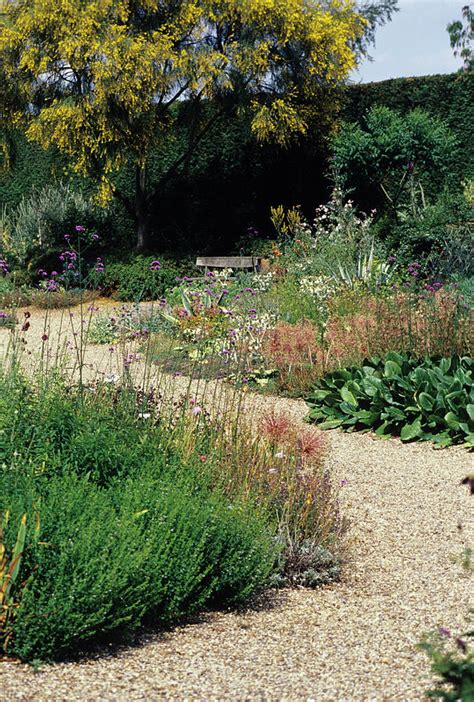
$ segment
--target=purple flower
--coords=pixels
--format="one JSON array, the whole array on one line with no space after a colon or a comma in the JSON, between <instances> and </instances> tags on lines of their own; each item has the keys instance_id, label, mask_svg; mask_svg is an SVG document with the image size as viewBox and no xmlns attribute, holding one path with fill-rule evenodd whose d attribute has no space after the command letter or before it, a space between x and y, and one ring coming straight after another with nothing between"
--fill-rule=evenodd
<instances>
[{"instance_id":1,"label":"purple flower","mask_svg":"<svg viewBox=\"0 0 474 702\"><path fill-rule=\"evenodd\" d=\"M98 273L103 273L105 269L104 266L102 259L99 257L98 257L95 264L95 271Z\"/></svg>"},{"instance_id":2,"label":"purple flower","mask_svg":"<svg viewBox=\"0 0 474 702\"><path fill-rule=\"evenodd\" d=\"M98 241L100 237L99 236L97 233L93 233L91 237L92 241Z\"/></svg>"},{"instance_id":3,"label":"purple flower","mask_svg":"<svg viewBox=\"0 0 474 702\"><path fill-rule=\"evenodd\" d=\"M215 276L214 272L210 271L209 270L206 274L207 277L213 277Z\"/></svg>"},{"instance_id":4,"label":"purple flower","mask_svg":"<svg viewBox=\"0 0 474 702\"><path fill-rule=\"evenodd\" d=\"M8 315L6 312L2 311L0 311L0 319L5 319L9 316Z\"/></svg>"},{"instance_id":5,"label":"purple flower","mask_svg":"<svg viewBox=\"0 0 474 702\"><path fill-rule=\"evenodd\" d=\"M85 227L80 225L76 225L75 227L75 231L79 233L81 233L85 231Z\"/></svg>"},{"instance_id":6,"label":"purple flower","mask_svg":"<svg viewBox=\"0 0 474 702\"><path fill-rule=\"evenodd\" d=\"M150 270L153 271L157 271L161 269L161 265L160 261L156 260L154 260L150 265Z\"/></svg>"},{"instance_id":7,"label":"purple flower","mask_svg":"<svg viewBox=\"0 0 474 702\"><path fill-rule=\"evenodd\" d=\"M7 274L9 270L7 262L5 258L2 257L4 256L0 256L0 272L5 275L6 274Z\"/></svg>"},{"instance_id":8,"label":"purple flower","mask_svg":"<svg viewBox=\"0 0 474 702\"><path fill-rule=\"evenodd\" d=\"M58 272L56 271L52 271L51 274L52 277L54 277L58 276Z\"/></svg>"},{"instance_id":9,"label":"purple flower","mask_svg":"<svg viewBox=\"0 0 474 702\"><path fill-rule=\"evenodd\" d=\"M128 370L131 364L139 360L139 356L133 353L128 353L124 358L124 367L127 371Z\"/></svg>"},{"instance_id":10,"label":"purple flower","mask_svg":"<svg viewBox=\"0 0 474 702\"><path fill-rule=\"evenodd\" d=\"M449 638L451 635L451 634L450 630L444 627L439 627L438 630L439 635L443 637Z\"/></svg>"}]
</instances>

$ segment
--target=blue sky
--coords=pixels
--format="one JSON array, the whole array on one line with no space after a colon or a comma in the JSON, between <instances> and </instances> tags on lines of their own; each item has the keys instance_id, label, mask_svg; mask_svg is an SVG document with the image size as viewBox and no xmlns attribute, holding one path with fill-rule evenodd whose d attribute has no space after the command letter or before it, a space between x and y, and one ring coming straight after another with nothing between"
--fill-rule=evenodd
<instances>
[{"instance_id":1,"label":"blue sky","mask_svg":"<svg viewBox=\"0 0 474 702\"><path fill-rule=\"evenodd\" d=\"M372 63L365 61L351 78L354 82L366 82L383 80L390 78L453 72L461 68L461 61L453 56L446 27L448 23L454 19L461 19L461 8L466 3L461 0L398 0L399 11L393 17L392 21L377 31L376 46L370 52L374 59Z\"/></svg>"}]
</instances>

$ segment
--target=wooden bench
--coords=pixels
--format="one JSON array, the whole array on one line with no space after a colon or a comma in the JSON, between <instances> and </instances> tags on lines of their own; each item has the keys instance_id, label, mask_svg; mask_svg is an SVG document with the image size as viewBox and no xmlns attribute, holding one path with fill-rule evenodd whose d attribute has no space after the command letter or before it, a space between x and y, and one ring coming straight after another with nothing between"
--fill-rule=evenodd
<instances>
[{"instance_id":1,"label":"wooden bench","mask_svg":"<svg viewBox=\"0 0 474 702\"><path fill-rule=\"evenodd\" d=\"M224 256L220 257L198 257L196 260L196 266L203 269L206 275L210 269L229 269L252 270L257 273L260 269L261 261L261 257L249 256L242 256L238 257L228 256Z\"/></svg>"}]
</instances>

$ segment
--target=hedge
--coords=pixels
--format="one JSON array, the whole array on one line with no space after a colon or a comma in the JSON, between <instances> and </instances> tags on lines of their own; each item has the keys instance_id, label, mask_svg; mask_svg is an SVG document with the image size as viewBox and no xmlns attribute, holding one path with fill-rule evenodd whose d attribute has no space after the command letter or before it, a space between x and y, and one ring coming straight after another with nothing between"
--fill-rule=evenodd
<instances>
[{"instance_id":1,"label":"hedge","mask_svg":"<svg viewBox=\"0 0 474 702\"><path fill-rule=\"evenodd\" d=\"M238 240L250 225L265 234L272 233L268 215L271 205L299 203L308 214L326 197L330 185L326 177L328 153L321 147L321 134L315 134L287 149L255 143L245 122L227 120L219 124L215 133L210 134L193 160L187 173L171 180L157 199L152 218L160 235L161 249L209 251L216 254L239 248ZM419 107L445 120L461 142L462 154L459 164L459 176L473 176L474 170L473 150L470 125L474 123L474 77L472 73L451 74L395 79L376 83L349 85L344 90L341 118L351 121L358 121L372 105L383 104L402 112ZM22 135L14 135L11 171L0 175L0 206L13 206L35 186L40 186L65 175L66 163L54 149L44 152L36 145L26 143ZM179 129L174 142L157 152L152 161L151 170L164 169L180 140ZM125 241L133 225L121 207L114 205L114 217ZM126 169L117 176L125 192L133 186L132 174ZM85 180L76 178L76 186L89 192L92 185Z\"/></svg>"}]
</instances>

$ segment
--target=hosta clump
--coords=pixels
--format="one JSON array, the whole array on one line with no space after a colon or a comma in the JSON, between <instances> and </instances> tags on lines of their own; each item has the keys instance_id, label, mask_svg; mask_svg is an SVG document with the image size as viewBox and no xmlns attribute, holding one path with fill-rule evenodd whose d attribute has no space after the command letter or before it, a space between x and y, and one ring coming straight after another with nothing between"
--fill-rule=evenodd
<instances>
[{"instance_id":1,"label":"hosta clump","mask_svg":"<svg viewBox=\"0 0 474 702\"><path fill-rule=\"evenodd\" d=\"M431 440L440 446L447 446L454 443L463 443L470 446L474 445L474 411L473 362L471 358L454 355L449 358L427 357L420 360L408 354L390 353L384 358L366 359L361 366L338 370L319 380L307 401L311 409L307 420L320 423L321 428L331 428L340 427L348 431L357 430L374 430L377 435L399 435L403 441L416 440Z\"/></svg>"}]
</instances>

